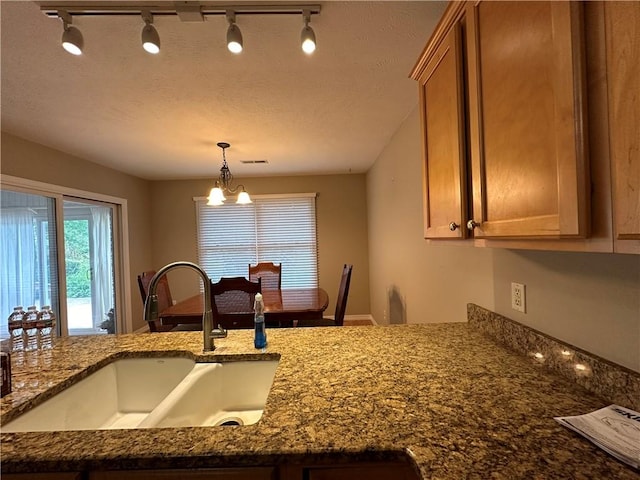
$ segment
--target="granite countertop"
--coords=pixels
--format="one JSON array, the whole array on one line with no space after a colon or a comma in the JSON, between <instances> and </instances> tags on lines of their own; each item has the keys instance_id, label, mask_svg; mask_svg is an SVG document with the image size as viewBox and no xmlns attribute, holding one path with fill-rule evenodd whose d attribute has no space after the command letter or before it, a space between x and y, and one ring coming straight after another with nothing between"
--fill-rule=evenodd
<instances>
[{"instance_id":1,"label":"granite countertop","mask_svg":"<svg viewBox=\"0 0 640 480\"><path fill-rule=\"evenodd\" d=\"M202 354L202 333L138 334L60 339L53 351L12 355L14 393L2 398L0 415L3 423L113 359L128 356L185 355L201 361L226 361L280 357L280 361L261 421L254 425L238 427L198 427L1 434L2 472L59 471L138 468L183 468L279 464L285 462L322 463L412 459L424 479L490 478L499 479L532 478L595 478L639 479L638 473L554 421L553 417L586 413L611 403L585 391L581 386L548 372L528 358L506 350L464 323L420 325L269 330L269 346L264 354L252 347L252 331L230 331L228 338L216 340L216 352Z\"/></svg>"}]
</instances>

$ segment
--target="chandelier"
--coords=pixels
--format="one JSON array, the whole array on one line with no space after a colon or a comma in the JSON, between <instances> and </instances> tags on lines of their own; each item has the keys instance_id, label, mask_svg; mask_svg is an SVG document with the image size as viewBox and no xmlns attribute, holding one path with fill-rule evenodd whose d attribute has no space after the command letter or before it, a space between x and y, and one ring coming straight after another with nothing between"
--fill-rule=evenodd
<instances>
[{"instance_id":1,"label":"chandelier","mask_svg":"<svg viewBox=\"0 0 640 480\"><path fill-rule=\"evenodd\" d=\"M220 170L220 176L216 181L214 186L210 191L207 204L215 206L223 205L226 198L224 194L235 194L240 190L237 197L236 204L250 204L252 201L249 195L245 190L243 185L232 186L233 176L230 171L227 164L225 152L226 148L230 147L230 144L225 142L220 142L216 145L222 149L223 157L223 164Z\"/></svg>"}]
</instances>

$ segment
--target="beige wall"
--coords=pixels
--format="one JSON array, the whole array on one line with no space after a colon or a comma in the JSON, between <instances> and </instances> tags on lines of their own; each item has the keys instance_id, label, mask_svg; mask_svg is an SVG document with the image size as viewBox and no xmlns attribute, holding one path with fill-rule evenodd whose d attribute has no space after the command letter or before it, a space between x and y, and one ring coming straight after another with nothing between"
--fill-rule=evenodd
<instances>
[{"instance_id":1,"label":"beige wall","mask_svg":"<svg viewBox=\"0 0 640 480\"><path fill-rule=\"evenodd\" d=\"M423 239L422 200L422 171L418 113L416 109L402 124L367 175L371 300L371 312L378 323L417 323L466 321L466 303L472 302L493 309L492 262L492 250L439 244L430 245Z\"/></svg>"},{"instance_id":2,"label":"beige wall","mask_svg":"<svg viewBox=\"0 0 640 480\"><path fill-rule=\"evenodd\" d=\"M497 249L494 253L494 284L496 311L517 321L636 371L640 371L640 255L564 252L549 252ZM510 296L510 284L515 281L526 285L527 314L522 314L511 309Z\"/></svg>"},{"instance_id":3,"label":"beige wall","mask_svg":"<svg viewBox=\"0 0 640 480\"><path fill-rule=\"evenodd\" d=\"M150 211L150 183L146 181L35 143L30 142L2 131L1 142L1 158L0 171L4 174L47 183L128 199L131 287L130 289L134 329L143 326L142 305L135 275L151 262L149 209Z\"/></svg>"},{"instance_id":4,"label":"beige wall","mask_svg":"<svg viewBox=\"0 0 640 480\"><path fill-rule=\"evenodd\" d=\"M391 322L401 316L402 310L396 306L404 299L407 323L462 321L466 319L465 305L469 302L475 303L629 368L640 372L640 256L562 252L521 251L464 246L450 246L422 240L421 156L418 109L404 122L367 175L371 298L371 312L380 323L384 322L385 310L389 311L388 290L397 291L398 295L393 296ZM516 313L510 306L510 285L513 281L526 284L527 314Z\"/></svg>"},{"instance_id":5,"label":"beige wall","mask_svg":"<svg viewBox=\"0 0 640 480\"><path fill-rule=\"evenodd\" d=\"M369 261L367 245L366 183L364 174L348 175L237 178L234 183L242 183L251 194L297 193L317 192L317 225L320 286L329 293L330 303L326 314L333 314L343 263L354 264L346 315L369 314ZM206 196L212 185L212 179L200 180L159 181L152 183L151 192L152 206L153 262L147 265L147 269L157 269L170 262L180 260L197 262L195 205L192 197ZM198 292L199 281L197 276L186 270L178 270L168 273L174 299L183 299Z\"/></svg>"}]
</instances>

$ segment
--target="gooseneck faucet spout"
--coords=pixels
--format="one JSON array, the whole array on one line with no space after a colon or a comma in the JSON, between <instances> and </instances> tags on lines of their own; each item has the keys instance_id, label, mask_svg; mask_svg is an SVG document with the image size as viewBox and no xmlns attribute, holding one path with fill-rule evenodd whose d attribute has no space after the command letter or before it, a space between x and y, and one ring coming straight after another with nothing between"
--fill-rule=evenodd
<instances>
[{"instance_id":1,"label":"gooseneck faucet spout","mask_svg":"<svg viewBox=\"0 0 640 480\"><path fill-rule=\"evenodd\" d=\"M166 265L159 270L152 278L150 282L149 289L144 309L144 319L148 322L157 320L159 315L158 308L158 298L156 292L158 281L165 273L176 268L185 267L195 270L200 276L203 282L204 292L203 332L204 351L213 351L215 347L212 335L213 325L213 320L211 296L211 283L209 278L205 271L198 265L194 263L185 261L178 261Z\"/></svg>"}]
</instances>

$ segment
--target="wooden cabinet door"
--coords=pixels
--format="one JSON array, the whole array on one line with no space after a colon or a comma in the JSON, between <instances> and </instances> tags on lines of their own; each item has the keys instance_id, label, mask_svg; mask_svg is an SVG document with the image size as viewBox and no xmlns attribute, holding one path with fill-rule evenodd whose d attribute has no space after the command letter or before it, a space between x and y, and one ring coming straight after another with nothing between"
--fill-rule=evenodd
<instances>
[{"instance_id":1,"label":"wooden cabinet door","mask_svg":"<svg viewBox=\"0 0 640 480\"><path fill-rule=\"evenodd\" d=\"M245 468L227 468L193 469L152 470L102 471L89 472L89 480L276 480L276 471L275 467L247 467Z\"/></svg>"},{"instance_id":2,"label":"wooden cabinet door","mask_svg":"<svg viewBox=\"0 0 640 480\"><path fill-rule=\"evenodd\" d=\"M615 2L604 2L605 16L605 29L607 60L607 73L609 108L609 137L613 187L614 248L617 252L640 253L640 2Z\"/></svg>"},{"instance_id":3,"label":"wooden cabinet door","mask_svg":"<svg viewBox=\"0 0 640 480\"><path fill-rule=\"evenodd\" d=\"M79 472L61 472L59 473L32 473L14 474L6 473L1 475L2 480L81 480L83 475Z\"/></svg>"},{"instance_id":4,"label":"wooden cabinet door","mask_svg":"<svg viewBox=\"0 0 640 480\"><path fill-rule=\"evenodd\" d=\"M412 467L405 465L383 464L364 466L355 464L350 466L332 467L317 467L305 469L306 470L303 478L310 480L418 480L419 478L417 474Z\"/></svg>"},{"instance_id":5,"label":"wooden cabinet door","mask_svg":"<svg viewBox=\"0 0 640 480\"><path fill-rule=\"evenodd\" d=\"M467 197L465 137L461 38L460 25L455 23L426 66L419 79L423 150L424 238L463 238L467 236L467 230L463 228L467 209Z\"/></svg>"},{"instance_id":6,"label":"wooden cabinet door","mask_svg":"<svg viewBox=\"0 0 640 480\"><path fill-rule=\"evenodd\" d=\"M582 30L582 6L577 2L487 2L469 2L466 9L469 99L469 134L472 176L473 220L478 224L474 231L475 238L508 237L583 237L588 234L589 220L588 195L589 175L583 128L583 92L584 72Z\"/></svg>"}]
</instances>

